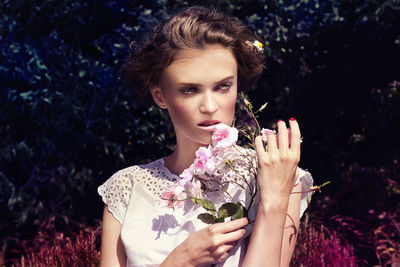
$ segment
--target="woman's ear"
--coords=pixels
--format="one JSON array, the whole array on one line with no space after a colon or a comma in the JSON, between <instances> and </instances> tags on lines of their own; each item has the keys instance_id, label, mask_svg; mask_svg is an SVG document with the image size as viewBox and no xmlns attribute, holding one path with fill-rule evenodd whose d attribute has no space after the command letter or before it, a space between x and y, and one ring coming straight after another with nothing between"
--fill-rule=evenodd
<instances>
[{"instance_id":1,"label":"woman's ear","mask_svg":"<svg viewBox=\"0 0 400 267\"><path fill-rule=\"evenodd\" d=\"M165 109L167 108L162 91L160 87L156 86L151 86L150 89L151 94L154 101L160 108Z\"/></svg>"}]
</instances>

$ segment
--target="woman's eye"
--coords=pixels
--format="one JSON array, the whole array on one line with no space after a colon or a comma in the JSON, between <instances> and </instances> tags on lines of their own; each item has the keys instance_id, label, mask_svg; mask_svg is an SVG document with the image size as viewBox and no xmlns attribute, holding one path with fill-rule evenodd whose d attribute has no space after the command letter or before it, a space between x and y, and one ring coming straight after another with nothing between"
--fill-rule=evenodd
<instances>
[{"instance_id":1,"label":"woman's eye","mask_svg":"<svg viewBox=\"0 0 400 267\"><path fill-rule=\"evenodd\" d=\"M197 92L197 88L195 87L190 87L188 88L182 89L181 92L186 95L189 95L194 93Z\"/></svg>"},{"instance_id":2,"label":"woman's eye","mask_svg":"<svg viewBox=\"0 0 400 267\"><path fill-rule=\"evenodd\" d=\"M230 84L232 83L223 83L219 85L218 85L217 89L222 90L229 90L232 85Z\"/></svg>"}]
</instances>

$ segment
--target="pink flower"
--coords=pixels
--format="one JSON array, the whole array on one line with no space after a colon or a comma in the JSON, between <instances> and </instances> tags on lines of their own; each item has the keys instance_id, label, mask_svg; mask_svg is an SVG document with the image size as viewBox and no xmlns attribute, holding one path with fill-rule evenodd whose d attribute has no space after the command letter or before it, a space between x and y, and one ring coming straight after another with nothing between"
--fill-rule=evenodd
<instances>
[{"instance_id":1,"label":"pink flower","mask_svg":"<svg viewBox=\"0 0 400 267\"><path fill-rule=\"evenodd\" d=\"M210 146L208 147L201 147L195 152L196 156L193 167L193 173L199 175L204 174L207 166L207 162L210 158L212 155L211 148Z\"/></svg>"},{"instance_id":2,"label":"pink flower","mask_svg":"<svg viewBox=\"0 0 400 267\"><path fill-rule=\"evenodd\" d=\"M212 144L214 148L214 149L219 150L217 149L222 149L233 146L236 142L238 138L238 130L235 128L221 123L216 126L216 127L212 136Z\"/></svg>"},{"instance_id":3,"label":"pink flower","mask_svg":"<svg viewBox=\"0 0 400 267\"><path fill-rule=\"evenodd\" d=\"M198 198L202 198L203 196L203 194L201 186L201 182L198 180L194 179L189 185L189 188L188 188L191 195L192 196Z\"/></svg>"},{"instance_id":4,"label":"pink flower","mask_svg":"<svg viewBox=\"0 0 400 267\"><path fill-rule=\"evenodd\" d=\"M213 156L208 160L206 172L210 174L214 174L218 171L222 172L221 171L226 168L230 169L231 168L225 164L228 159L233 162L234 161L240 158L240 153L233 147L227 147L229 148L222 149L214 152Z\"/></svg>"},{"instance_id":5,"label":"pink flower","mask_svg":"<svg viewBox=\"0 0 400 267\"><path fill-rule=\"evenodd\" d=\"M179 180L179 184L184 185L191 182L193 178L193 174L192 167L191 169L190 167L186 169L178 176L183 179Z\"/></svg>"},{"instance_id":6,"label":"pink flower","mask_svg":"<svg viewBox=\"0 0 400 267\"><path fill-rule=\"evenodd\" d=\"M268 135L273 134L274 134L275 136L276 132L275 130L267 129L264 128L261 130L261 134L263 142L267 142L268 140Z\"/></svg>"},{"instance_id":7,"label":"pink flower","mask_svg":"<svg viewBox=\"0 0 400 267\"><path fill-rule=\"evenodd\" d=\"M272 134L276 135L276 140L278 147L279 141L279 137L276 133L276 131L274 130L268 129L264 129L264 128L261 130L262 140L266 143L268 139L267 136L271 134ZM288 128L288 138L289 146L291 143L291 130L292 129Z\"/></svg>"},{"instance_id":8,"label":"pink flower","mask_svg":"<svg viewBox=\"0 0 400 267\"><path fill-rule=\"evenodd\" d=\"M178 184L174 184L166 188L164 192L162 194L162 199L166 200L169 208L180 207L181 207L183 202L187 197L187 195L183 186Z\"/></svg>"}]
</instances>

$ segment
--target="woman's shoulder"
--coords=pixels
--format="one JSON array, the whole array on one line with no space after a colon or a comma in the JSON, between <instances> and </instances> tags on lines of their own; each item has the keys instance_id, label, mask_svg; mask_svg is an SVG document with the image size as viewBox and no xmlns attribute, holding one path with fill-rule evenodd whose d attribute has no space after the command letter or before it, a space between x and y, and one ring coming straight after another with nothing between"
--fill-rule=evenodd
<instances>
[{"instance_id":1,"label":"woman's shoulder","mask_svg":"<svg viewBox=\"0 0 400 267\"><path fill-rule=\"evenodd\" d=\"M98 190L100 194L103 192L108 191L117 192L125 198L129 198L129 196L132 190L134 185L140 184L146 188L160 184L164 184L167 182L171 182L176 180L177 176L171 173L165 166L163 157L154 161L144 164L134 165L120 170L116 172L106 181L100 186Z\"/></svg>"},{"instance_id":2,"label":"woman's shoulder","mask_svg":"<svg viewBox=\"0 0 400 267\"><path fill-rule=\"evenodd\" d=\"M114 216L121 224L125 215L126 209L129 204L134 187L139 184L149 190L153 189L156 187L160 187L160 182L164 180L164 181L170 178L165 170L163 159L159 159L149 163L131 166L120 170L116 172L108 179L104 183L98 187L98 192L102 199Z\"/></svg>"}]
</instances>

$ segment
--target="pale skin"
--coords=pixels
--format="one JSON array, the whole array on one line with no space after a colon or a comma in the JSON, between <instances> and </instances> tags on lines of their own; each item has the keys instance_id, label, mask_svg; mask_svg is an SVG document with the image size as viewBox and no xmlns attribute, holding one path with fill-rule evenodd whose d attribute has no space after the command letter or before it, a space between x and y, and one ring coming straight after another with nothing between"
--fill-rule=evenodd
<instances>
[{"instance_id":1,"label":"pale skin","mask_svg":"<svg viewBox=\"0 0 400 267\"><path fill-rule=\"evenodd\" d=\"M235 57L228 49L214 44L201 49L182 50L163 73L159 85L151 88L153 99L160 108L167 109L174 125L177 140L176 149L170 156L165 158L165 165L174 173L180 173L194 161L194 152L201 146L208 145L211 139L211 133L200 130L198 124L205 120L217 120L228 125L232 124L237 93L237 65ZM291 141L289 146L287 127L284 121L277 122L279 140L278 144L274 135L268 136L268 151L265 150L261 137L256 137L256 151L258 158L258 183L260 191L260 203L252 234L249 240L243 266L288 266L294 249L299 223L301 194L290 194L301 191L301 182L294 186L297 175L297 166L300 159L300 131L297 121L290 119ZM245 234L244 228L248 223L247 218L215 224L193 233L169 254L160 266L206 266L226 260L229 252ZM126 256L120 236L121 225L105 207L103 218L101 257L101 266L125 266Z\"/></svg>"}]
</instances>

